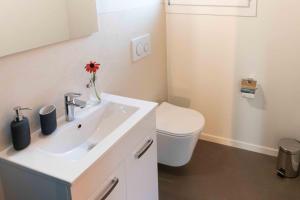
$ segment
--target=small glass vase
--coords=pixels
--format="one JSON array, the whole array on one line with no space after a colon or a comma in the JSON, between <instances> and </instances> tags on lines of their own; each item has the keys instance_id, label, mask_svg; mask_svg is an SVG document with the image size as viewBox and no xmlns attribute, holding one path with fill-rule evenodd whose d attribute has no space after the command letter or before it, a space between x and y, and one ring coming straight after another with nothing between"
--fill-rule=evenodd
<instances>
[{"instance_id":1,"label":"small glass vase","mask_svg":"<svg viewBox=\"0 0 300 200\"><path fill-rule=\"evenodd\" d=\"M95 82L91 82L90 87L89 85L90 93L88 103L88 104L92 106L97 105L101 103L101 94L102 93L98 92Z\"/></svg>"}]
</instances>

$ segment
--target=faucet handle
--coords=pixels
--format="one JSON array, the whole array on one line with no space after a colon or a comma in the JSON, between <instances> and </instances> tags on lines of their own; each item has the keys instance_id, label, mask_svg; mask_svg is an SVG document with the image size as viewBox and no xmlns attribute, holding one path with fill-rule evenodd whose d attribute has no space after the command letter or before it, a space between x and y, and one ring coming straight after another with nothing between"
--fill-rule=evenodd
<instances>
[{"instance_id":1,"label":"faucet handle","mask_svg":"<svg viewBox=\"0 0 300 200\"><path fill-rule=\"evenodd\" d=\"M73 99L81 96L83 94L79 93L70 92L68 94L67 92L64 96L67 98L68 97L71 99Z\"/></svg>"}]
</instances>

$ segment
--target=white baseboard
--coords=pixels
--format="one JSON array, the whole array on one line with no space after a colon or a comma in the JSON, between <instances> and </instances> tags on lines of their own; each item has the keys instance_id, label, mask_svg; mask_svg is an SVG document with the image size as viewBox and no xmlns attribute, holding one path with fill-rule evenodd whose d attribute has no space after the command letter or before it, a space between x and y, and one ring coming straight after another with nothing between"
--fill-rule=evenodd
<instances>
[{"instance_id":1,"label":"white baseboard","mask_svg":"<svg viewBox=\"0 0 300 200\"><path fill-rule=\"evenodd\" d=\"M272 156L277 156L278 152L278 150L273 148L257 145L252 144L240 141L222 137L220 137L205 133L202 133L199 139L207 141L224 145L238 148L246 150L255 152Z\"/></svg>"}]
</instances>

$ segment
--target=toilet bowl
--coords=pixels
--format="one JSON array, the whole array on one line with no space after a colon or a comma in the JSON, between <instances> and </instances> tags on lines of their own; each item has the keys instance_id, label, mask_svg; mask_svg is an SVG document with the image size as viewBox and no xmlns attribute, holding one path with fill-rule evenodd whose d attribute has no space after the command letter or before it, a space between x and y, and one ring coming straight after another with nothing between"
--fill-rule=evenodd
<instances>
[{"instance_id":1,"label":"toilet bowl","mask_svg":"<svg viewBox=\"0 0 300 200\"><path fill-rule=\"evenodd\" d=\"M156 126L158 146L158 162L162 164L174 167L178 167L186 165L190 161L192 156L199 137L204 127L205 120L202 114L194 110L173 105L164 101L157 109L156 112Z\"/></svg>"}]
</instances>

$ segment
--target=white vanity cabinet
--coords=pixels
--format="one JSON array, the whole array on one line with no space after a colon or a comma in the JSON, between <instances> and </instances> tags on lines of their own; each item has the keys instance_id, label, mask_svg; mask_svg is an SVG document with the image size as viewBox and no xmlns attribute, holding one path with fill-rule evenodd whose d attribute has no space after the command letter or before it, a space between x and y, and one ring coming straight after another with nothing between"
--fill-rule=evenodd
<instances>
[{"instance_id":1,"label":"white vanity cabinet","mask_svg":"<svg viewBox=\"0 0 300 200\"><path fill-rule=\"evenodd\" d=\"M0 180L2 183L4 195L4 200L158 200L157 144L156 136L155 103L137 100L122 97L107 95L106 99L116 104L102 104L102 110L100 105L97 112L108 112L108 114L103 116L103 121L100 120L98 128L100 136L117 121L124 118L118 118L123 113L129 112L128 117L124 119L124 122L106 136L101 139L99 143L94 146L88 146L85 155L80 155L77 160L61 154L59 156L45 152L45 148L39 148L51 139L51 137L45 138L35 145L30 145L25 151L17 152L10 148L0 153ZM94 141L97 132L86 141ZM74 134L76 133L68 131L61 134ZM78 146L77 150L82 150L85 146ZM82 126L87 126L85 122L81 120ZM77 127L76 120L75 123L68 125ZM86 134L87 132L79 132L76 134ZM124 102L128 108L120 104ZM93 112L89 115L83 115L93 117ZM62 141L60 145L65 144ZM106 124L103 122L110 122Z\"/></svg>"},{"instance_id":2,"label":"white vanity cabinet","mask_svg":"<svg viewBox=\"0 0 300 200\"><path fill-rule=\"evenodd\" d=\"M130 134L121 141L105 155L92 166L84 173L71 185L59 181L53 178L28 171L26 169L5 165L1 165L5 173L1 177L5 179L4 186L4 190L7 192L5 200L96 200L158 200L158 185L157 162L157 144L155 131L146 132L140 131L144 126L138 126L130 131L133 133L141 133L139 134ZM144 120L151 120L151 116ZM10 179L14 175L14 180Z\"/></svg>"}]
</instances>

